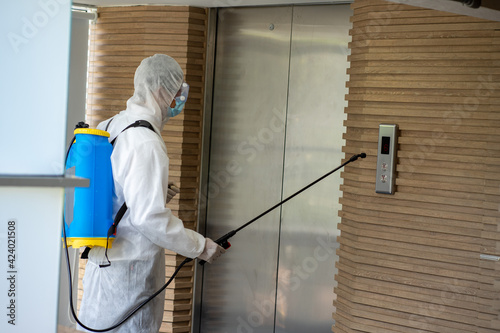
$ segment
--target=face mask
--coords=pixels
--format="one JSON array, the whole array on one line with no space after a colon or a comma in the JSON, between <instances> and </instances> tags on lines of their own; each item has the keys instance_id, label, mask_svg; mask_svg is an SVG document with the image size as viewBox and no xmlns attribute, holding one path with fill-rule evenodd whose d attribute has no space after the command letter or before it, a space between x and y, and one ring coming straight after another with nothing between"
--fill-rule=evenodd
<instances>
[{"instance_id":1,"label":"face mask","mask_svg":"<svg viewBox=\"0 0 500 333\"><path fill-rule=\"evenodd\" d=\"M181 113L184 107L187 100L189 90L189 86L187 83L183 82L181 86L180 93L180 95L176 96L175 99L175 105L172 109L169 105L168 110L168 116L170 117L174 117Z\"/></svg>"}]
</instances>

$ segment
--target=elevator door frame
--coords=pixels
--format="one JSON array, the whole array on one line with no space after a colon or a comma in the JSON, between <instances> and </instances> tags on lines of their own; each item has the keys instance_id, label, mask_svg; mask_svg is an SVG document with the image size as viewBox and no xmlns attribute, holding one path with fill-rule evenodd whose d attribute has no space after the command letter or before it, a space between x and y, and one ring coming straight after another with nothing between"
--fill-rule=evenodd
<instances>
[{"instance_id":1,"label":"elevator door frame","mask_svg":"<svg viewBox=\"0 0 500 333\"><path fill-rule=\"evenodd\" d=\"M204 124L203 141L202 145L201 182L199 216L198 231L204 235L206 231L206 223L207 213L205 204L206 202L206 191L208 182L208 178L210 155L210 138L212 117L214 72L217 31L217 9L210 9L208 15L207 53L206 72L206 82L204 98L205 102L205 108L203 118ZM195 285L193 293L194 297L193 302L193 319L192 332L204 332L200 326L201 322L202 288L203 270L202 266L197 266L195 270ZM351 1L345 1L347 2L332 4L332 6L353 2ZM282 186L284 186L284 179L282 179ZM277 284L276 289L280 287ZM294 6L297 7L304 7L302 6Z\"/></svg>"}]
</instances>

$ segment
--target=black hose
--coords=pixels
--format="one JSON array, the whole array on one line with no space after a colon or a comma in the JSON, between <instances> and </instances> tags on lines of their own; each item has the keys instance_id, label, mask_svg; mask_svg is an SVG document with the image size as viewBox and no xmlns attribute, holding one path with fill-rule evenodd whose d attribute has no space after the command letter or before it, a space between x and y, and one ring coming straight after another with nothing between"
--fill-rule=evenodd
<instances>
[{"instance_id":1,"label":"black hose","mask_svg":"<svg viewBox=\"0 0 500 333\"><path fill-rule=\"evenodd\" d=\"M69 284L70 308L74 318L79 325L89 331L96 332L106 332L118 327L133 316L138 311L149 302L163 291L173 280L183 266L194 259L186 258L176 269L165 285L147 299L138 305L132 310L121 320L116 324L108 328L102 329L98 329L90 328L82 323L78 318L74 309L72 296L73 292L71 271L70 266L68 248L66 238L66 233L65 229L66 223L63 215L63 232L67 266L68 270ZM366 158L365 152L360 154L354 155L347 161L328 173L314 181L279 203L275 205L238 228L228 233L217 240L216 243L217 243L225 248L228 248L223 244L230 244L226 241L238 232L286 202L304 191L351 162L355 161L359 158ZM68 150L66 157L66 163L69 151L75 139L73 139ZM200 261L200 264L204 264L204 261Z\"/></svg>"},{"instance_id":2,"label":"black hose","mask_svg":"<svg viewBox=\"0 0 500 333\"><path fill-rule=\"evenodd\" d=\"M115 329L121 325L129 319L137 312L149 302L162 292L173 280L183 266L194 259L186 258L176 269L165 285L147 299L138 305L132 310L121 320L116 324L108 328L101 329L97 329L91 328L82 323L79 319L74 308L72 294L73 296L72 278L70 266L69 255L68 248L66 240L65 223L64 222L63 228L64 244L65 248L67 268L69 280L69 288L70 306L71 312L74 318L79 325L89 331L96 332L106 332Z\"/></svg>"}]
</instances>

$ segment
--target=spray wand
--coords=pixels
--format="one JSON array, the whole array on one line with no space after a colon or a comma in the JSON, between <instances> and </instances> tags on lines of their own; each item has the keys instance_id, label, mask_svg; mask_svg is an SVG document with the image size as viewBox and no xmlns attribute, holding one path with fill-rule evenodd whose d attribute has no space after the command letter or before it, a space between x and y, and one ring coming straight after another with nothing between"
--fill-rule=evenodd
<instances>
[{"instance_id":1,"label":"spray wand","mask_svg":"<svg viewBox=\"0 0 500 333\"><path fill-rule=\"evenodd\" d=\"M228 240L236 234L236 233L250 225L278 207L282 205L293 198L322 180L335 172L346 165L360 158L365 158L367 155L364 153L359 153L361 154L354 155L348 160L336 168L319 178L288 197L270 208L236 229L229 232L214 241L225 249L228 249L231 245ZM204 265L207 261L199 261L200 265ZM187 262L191 261L192 259L188 261Z\"/></svg>"}]
</instances>

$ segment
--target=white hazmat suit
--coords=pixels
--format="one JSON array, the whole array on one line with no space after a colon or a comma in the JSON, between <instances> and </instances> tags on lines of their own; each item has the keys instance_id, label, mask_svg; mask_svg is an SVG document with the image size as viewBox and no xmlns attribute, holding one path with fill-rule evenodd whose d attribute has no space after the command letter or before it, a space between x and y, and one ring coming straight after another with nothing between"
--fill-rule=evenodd
<instances>
[{"instance_id":1,"label":"white hazmat suit","mask_svg":"<svg viewBox=\"0 0 500 333\"><path fill-rule=\"evenodd\" d=\"M103 247L95 247L90 251L83 281L84 289L79 318L84 325L94 329L108 328L120 320L125 314L162 287L165 282L165 269L164 248L171 250L190 258L198 257L209 262L225 251L212 241L193 231L185 228L181 220L172 214L171 210L165 207L168 190L168 168L169 164L166 147L161 136L161 129L168 120L168 108L183 83L183 73L177 62L169 56L157 54L142 61L135 74L134 81L135 94L127 101L127 108L114 117L107 130L110 134L110 141L119 135L115 143L111 158L115 191L113 202L114 215L125 201L128 209L118 226L116 238L107 253L112 266L100 268L98 264L106 264ZM122 325L111 332L147 333L158 332L162 322L164 302L164 292L149 303ZM138 120L147 120L153 127L155 132L143 127L130 128L121 133L123 129ZM110 120L98 124L98 128L104 130Z\"/></svg>"}]
</instances>

